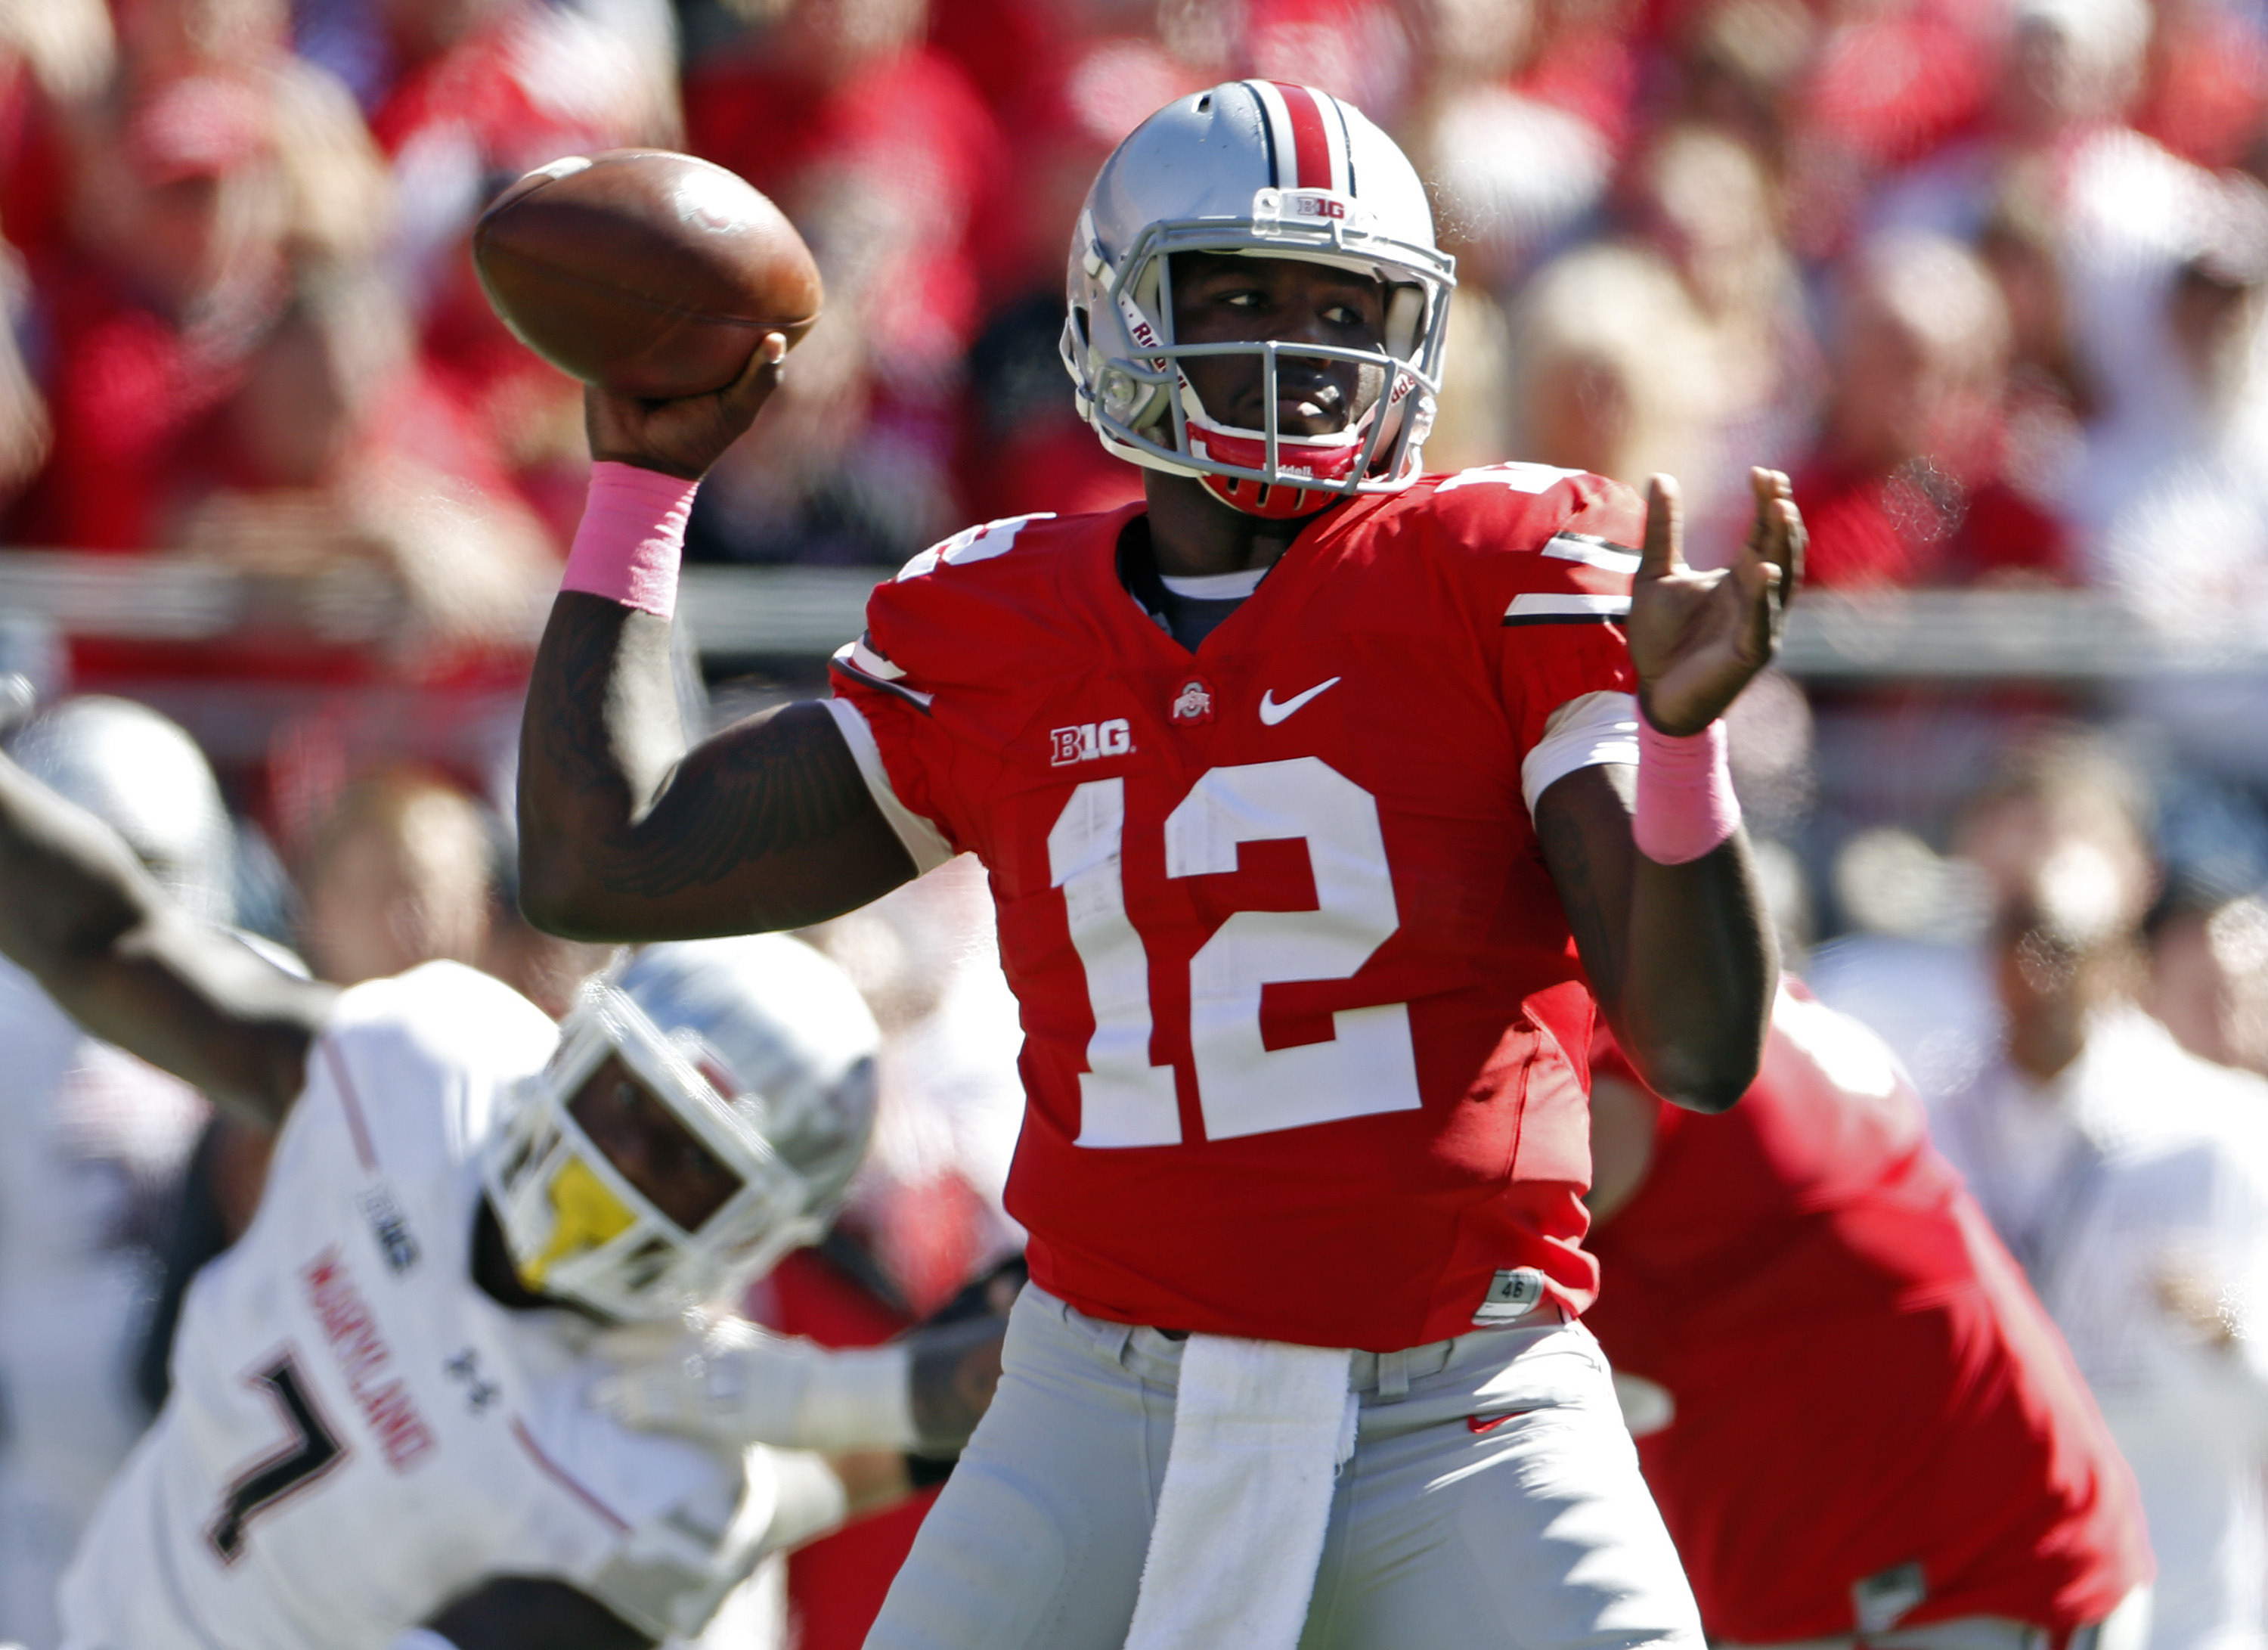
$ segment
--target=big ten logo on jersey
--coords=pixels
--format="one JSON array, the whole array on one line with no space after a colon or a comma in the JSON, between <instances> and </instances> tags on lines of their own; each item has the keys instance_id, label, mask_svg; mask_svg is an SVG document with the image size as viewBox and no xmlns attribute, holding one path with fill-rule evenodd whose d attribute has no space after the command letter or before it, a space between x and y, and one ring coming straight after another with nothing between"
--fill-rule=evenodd
<instances>
[{"instance_id":1,"label":"big ten logo on jersey","mask_svg":"<svg viewBox=\"0 0 2268 1650\"><path fill-rule=\"evenodd\" d=\"M1050 733L1051 765L1057 767L1131 754L1133 744L1130 722L1123 718L1057 728Z\"/></svg>"},{"instance_id":2,"label":"big ten logo on jersey","mask_svg":"<svg viewBox=\"0 0 2268 1650\"><path fill-rule=\"evenodd\" d=\"M416 1264L421 1252L398 1204L390 1192L383 1187L374 1187L360 1194L356 1202L369 1224L374 1239L390 1270L398 1274L408 1272Z\"/></svg>"}]
</instances>

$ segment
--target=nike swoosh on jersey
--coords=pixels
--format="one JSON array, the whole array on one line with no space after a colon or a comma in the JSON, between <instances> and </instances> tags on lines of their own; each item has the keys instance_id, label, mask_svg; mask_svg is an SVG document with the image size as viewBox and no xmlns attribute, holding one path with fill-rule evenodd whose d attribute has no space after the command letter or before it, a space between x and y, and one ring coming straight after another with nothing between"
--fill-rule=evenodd
<instances>
[{"instance_id":1,"label":"nike swoosh on jersey","mask_svg":"<svg viewBox=\"0 0 2268 1650\"><path fill-rule=\"evenodd\" d=\"M1344 678L1334 676L1279 703L1273 699L1272 689L1265 692L1258 708L1260 718L1264 725L1274 726L1284 720Z\"/></svg>"}]
</instances>

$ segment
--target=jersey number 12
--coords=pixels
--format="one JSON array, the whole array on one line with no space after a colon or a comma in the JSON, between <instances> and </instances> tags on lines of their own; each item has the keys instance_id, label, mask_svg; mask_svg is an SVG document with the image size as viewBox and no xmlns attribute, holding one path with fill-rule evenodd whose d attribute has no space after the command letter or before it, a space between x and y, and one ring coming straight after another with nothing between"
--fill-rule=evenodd
<instances>
[{"instance_id":1,"label":"jersey number 12","mask_svg":"<svg viewBox=\"0 0 2268 1650\"><path fill-rule=\"evenodd\" d=\"M1189 967L1189 1040L1202 1116L1209 1139L1249 1135L1420 1107L1407 1004L1395 1003L1337 1011L1331 1040L1271 1050L1263 1045L1259 1015L1263 987L1277 983L1341 979L1353 976L1400 926L1375 799L1318 757L1215 768L1202 776L1164 822L1166 871L1169 878L1234 872L1242 842L1292 839L1307 843L1317 899L1313 910L1234 912L1193 956ZM1123 889L1124 780L1116 777L1080 784L1049 835L1051 882L1064 894L1071 944L1084 969L1094 1028L1081 1081L1081 1146L1117 1147L1174 1145L1182 1138L1172 1066L1151 1064L1152 1021L1147 949L1127 914Z\"/></svg>"}]
</instances>

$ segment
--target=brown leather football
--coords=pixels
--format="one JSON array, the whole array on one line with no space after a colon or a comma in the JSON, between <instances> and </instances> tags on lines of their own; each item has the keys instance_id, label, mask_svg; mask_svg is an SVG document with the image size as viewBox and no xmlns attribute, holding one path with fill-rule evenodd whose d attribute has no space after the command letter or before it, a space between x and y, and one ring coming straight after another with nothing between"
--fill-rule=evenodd
<instances>
[{"instance_id":1,"label":"brown leather football","mask_svg":"<svg viewBox=\"0 0 2268 1650\"><path fill-rule=\"evenodd\" d=\"M491 203L475 226L472 252L486 293L499 315L523 343L569 374L623 394L655 399L708 393L733 381L766 331L781 331L792 347L818 317L823 297L818 269L799 232L772 203L731 171L696 158L665 151L626 150L558 159L520 178Z\"/></svg>"}]
</instances>

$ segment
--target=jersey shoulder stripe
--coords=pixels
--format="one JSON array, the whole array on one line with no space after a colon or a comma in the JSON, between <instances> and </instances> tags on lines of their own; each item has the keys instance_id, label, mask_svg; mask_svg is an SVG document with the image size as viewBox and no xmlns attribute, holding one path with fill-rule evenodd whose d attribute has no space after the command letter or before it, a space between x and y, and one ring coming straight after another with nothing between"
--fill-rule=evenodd
<instances>
[{"instance_id":1,"label":"jersey shoulder stripe","mask_svg":"<svg viewBox=\"0 0 2268 1650\"><path fill-rule=\"evenodd\" d=\"M1641 559L1639 551L1594 534L1562 531L1555 534L1543 547L1543 555L1557 559L1574 562L1629 578L1636 574Z\"/></svg>"},{"instance_id":2,"label":"jersey shoulder stripe","mask_svg":"<svg viewBox=\"0 0 2268 1650\"><path fill-rule=\"evenodd\" d=\"M904 685L906 673L871 646L869 637L863 637L837 651L831 659L832 667L845 676L865 686L892 694L926 714L930 711L935 695Z\"/></svg>"},{"instance_id":3,"label":"jersey shoulder stripe","mask_svg":"<svg viewBox=\"0 0 2268 1650\"><path fill-rule=\"evenodd\" d=\"M1505 626L1561 623L1616 623L1627 618L1631 606L1631 596L1576 593L1524 593L1513 597L1501 621Z\"/></svg>"},{"instance_id":4,"label":"jersey shoulder stripe","mask_svg":"<svg viewBox=\"0 0 2268 1650\"><path fill-rule=\"evenodd\" d=\"M1418 541L1453 564L1467 564L1483 581L1513 580L1513 588L1613 593L1626 587L1640 564L1635 544L1643 535L1643 507L1630 490L1602 476L1543 465L1506 464L1430 478L1431 488L1414 488L1408 507L1420 524Z\"/></svg>"}]
</instances>

